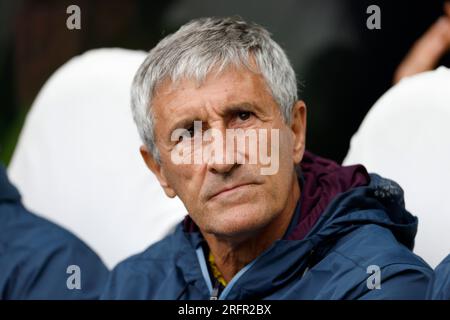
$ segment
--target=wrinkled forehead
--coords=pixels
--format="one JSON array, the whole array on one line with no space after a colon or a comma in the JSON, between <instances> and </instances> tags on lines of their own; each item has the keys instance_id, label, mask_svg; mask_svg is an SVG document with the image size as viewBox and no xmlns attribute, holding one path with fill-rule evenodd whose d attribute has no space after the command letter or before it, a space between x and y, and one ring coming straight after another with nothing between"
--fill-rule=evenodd
<instances>
[{"instance_id":1,"label":"wrinkled forehead","mask_svg":"<svg viewBox=\"0 0 450 320\"><path fill-rule=\"evenodd\" d=\"M208 106L217 107L244 102L256 104L260 104L265 100L270 100L263 104L269 104L275 102L273 98L262 74L255 69L244 66L229 66L225 68L215 67L204 77L186 76L176 79L167 77L158 83L153 93L152 111L157 113L166 111L172 113L186 112L197 107L204 107ZM187 105L187 109L181 108Z\"/></svg>"}]
</instances>

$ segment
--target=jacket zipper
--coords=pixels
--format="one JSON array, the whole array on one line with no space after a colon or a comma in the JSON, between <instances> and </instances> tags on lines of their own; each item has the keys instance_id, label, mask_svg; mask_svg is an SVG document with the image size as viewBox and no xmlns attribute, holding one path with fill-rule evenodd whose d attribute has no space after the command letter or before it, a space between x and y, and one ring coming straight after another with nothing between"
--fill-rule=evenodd
<instances>
[{"instance_id":1,"label":"jacket zipper","mask_svg":"<svg viewBox=\"0 0 450 320\"><path fill-rule=\"evenodd\" d=\"M212 291L210 298L210 300L218 300L219 293L219 289L220 285L218 281L216 279L215 284L215 285Z\"/></svg>"}]
</instances>

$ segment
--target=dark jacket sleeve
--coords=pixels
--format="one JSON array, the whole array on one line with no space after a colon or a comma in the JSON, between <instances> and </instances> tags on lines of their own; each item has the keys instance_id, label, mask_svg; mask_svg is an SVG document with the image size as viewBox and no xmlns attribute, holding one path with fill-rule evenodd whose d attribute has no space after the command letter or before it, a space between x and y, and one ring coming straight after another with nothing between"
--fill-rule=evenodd
<instances>
[{"instance_id":1,"label":"dark jacket sleeve","mask_svg":"<svg viewBox=\"0 0 450 320\"><path fill-rule=\"evenodd\" d=\"M427 298L427 289L432 279L433 274L431 269L421 266L402 264L393 264L381 268L381 274L380 285L378 288L373 286L368 285L367 280L360 284L357 296L353 297L354 299L367 300L423 300Z\"/></svg>"},{"instance_id":2,"label":"dark jacket sleeve","mask_svg":"<svg viewBox=\"0 0 450 320\"><path fill-rule=\"evenodd\" d=\"M12 202L0 204L0 299L98 299L106 281L109 272L99 257L86 245L82 241L66 230L46 220L29 213L21 204Z\"/></svg>"}]
</instances>

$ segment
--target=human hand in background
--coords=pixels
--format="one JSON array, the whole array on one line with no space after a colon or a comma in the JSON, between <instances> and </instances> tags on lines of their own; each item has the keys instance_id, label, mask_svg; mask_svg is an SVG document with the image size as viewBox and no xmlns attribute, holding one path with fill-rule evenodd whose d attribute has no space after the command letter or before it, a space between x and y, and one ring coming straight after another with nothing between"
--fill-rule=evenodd
<instances>
[{"instance_id":1,"label":"human hand in background","mask_svg":"<svg viewBox=\"0 0 450 320\"><path fill-rule=\"evenodd\" d=\"M444 10L445 14L438 19L414 44L406 56L397 68L394 76L393 83L395 84L405 77L426 71L431 70L435 68L441 57L450 50L450 1L446 1L444 5Z\"/></svg>"}]
</instances>

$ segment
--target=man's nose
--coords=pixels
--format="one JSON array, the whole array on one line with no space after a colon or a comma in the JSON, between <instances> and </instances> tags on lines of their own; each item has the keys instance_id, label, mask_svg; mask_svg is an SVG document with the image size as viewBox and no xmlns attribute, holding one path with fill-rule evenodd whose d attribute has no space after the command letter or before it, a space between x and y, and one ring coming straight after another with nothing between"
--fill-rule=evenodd
<instances>
[{"instance_id":1,"label":"man's nose","mask_svg":"<svg viewBox=\"0 0 450 320\"><path fill-rule=\"evenodd\" d=\"M207 160L207 167L210 172L218 174L228 174L236 168L240 164L236 160L236 156L233 148L227 148L225 142L220 150L214 149L214 150ZM212 147L212 145L209 146Z\"/></svg>"},{"instance_id":2,"label":"man's nose","mask_svg":"<svg viewBox=\"0 0 450 320\"><path fill-rule=\"evenodd\" d=\"M238 167L241 164L235 163L226 164L228 163L221 163L213 162L208 164L208 170L213 173L218 174L227 174L231 173L234 169Z\"/></svg>"}]
</instances>

